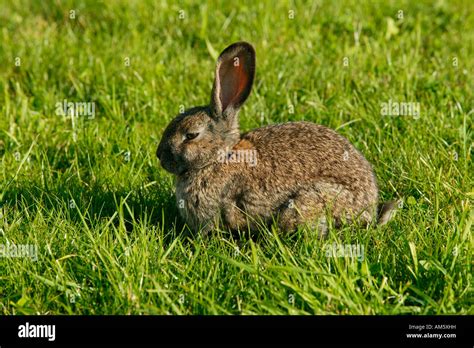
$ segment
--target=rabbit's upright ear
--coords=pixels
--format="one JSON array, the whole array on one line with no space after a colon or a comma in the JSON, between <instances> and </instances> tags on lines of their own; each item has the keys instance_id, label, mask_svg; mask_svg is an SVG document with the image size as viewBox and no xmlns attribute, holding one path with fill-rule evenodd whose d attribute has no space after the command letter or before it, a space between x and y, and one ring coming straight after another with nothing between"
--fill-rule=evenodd
<instances>
[{"instance_id":1,"label":"rabbit's upright ear","mask_svg":"<svg viewBox=\"0 0 474 348\"><path fill-rule=\"evenodd\" d=\"M243 42L239 42L231 45L224 50L219 57L217 62L215 79L211 99L211 107L215 118L223 118L228 121L235 116L240 107L245 101L249 95L252 87L255 73L255 50L249 43Z\"/></svg>"}]
</instances>

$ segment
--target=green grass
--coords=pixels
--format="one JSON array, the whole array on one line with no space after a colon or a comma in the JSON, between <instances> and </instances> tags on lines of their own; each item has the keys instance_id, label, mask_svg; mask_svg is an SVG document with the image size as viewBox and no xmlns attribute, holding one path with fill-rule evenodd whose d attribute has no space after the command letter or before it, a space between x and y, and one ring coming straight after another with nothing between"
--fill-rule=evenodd
<instances>
[{"instance_id":1,"label":"green grass","mask_svg":"<svg viewBox=\"0 0 474 348\"><path fill-rule=\"evenodd\" d=\"M474 5L471 1L307 2L184 2L179 5L164 1L0 1L0 240L0 244L31 244L39 246L38 259L0 257L0 313L7 314L412 314L473 314L472 273L472 142L474 54ZM303 229L291 236L283 236L275 229L256 231L258 238L234 237L225 231L216 231L207 239L189 236L175 206L173 178L160 167L154 153L165 126L184 107L208 103L216 55L230 43L243 39L256 45L257 73L255 88L240 115L242 131L288 120L309 120L338 130L360 149L375 168L383 200L398 198L405 202L394 220L382 228L345 227L321 241L313 231ZM56 103L66 100L73 102L95 102L96 118L78 117L73 120L56 114ZM381 104L390 101L420 103L420 116L381 116ZM326 257L325 248L333 243L363 245L365 259Z\"/></svg>"}]
</instances>

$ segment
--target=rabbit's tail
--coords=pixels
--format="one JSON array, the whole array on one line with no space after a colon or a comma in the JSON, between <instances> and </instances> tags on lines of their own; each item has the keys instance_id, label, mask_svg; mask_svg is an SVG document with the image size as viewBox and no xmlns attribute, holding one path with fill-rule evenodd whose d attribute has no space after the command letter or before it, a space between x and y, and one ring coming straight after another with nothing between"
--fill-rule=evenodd
<instances>
[{"instance_id":1,"label":"rabbit's tail","mask_svg":"<svg viewBox=\"0 0 474 348\"><path fill-rule=\"evenodd\" d=\"M390 221L395 215L398 207L399 205L399 201L395 200L391 200L383 203L378 206L377 223L379 225L383 225Z\"/></svg>"}]
</instances>

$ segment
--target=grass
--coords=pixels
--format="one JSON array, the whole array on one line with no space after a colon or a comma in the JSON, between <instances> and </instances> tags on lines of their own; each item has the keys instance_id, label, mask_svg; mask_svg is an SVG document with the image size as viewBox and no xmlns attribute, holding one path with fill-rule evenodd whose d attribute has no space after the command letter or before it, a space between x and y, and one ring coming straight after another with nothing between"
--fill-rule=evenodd
<instances>
[{"instance_id":1,"label":"grass","mask_svg":"<svg viewBox=\"0 0 474 348\"><path fill-rule=\"evenodd\" d=\"M308 2L183 2L179 4L163 1L0 1L0 244L30 244L38 246L38 261L27 258L0 257L0 314L468 314L473 314L472 287L472 142L474 54L474 5L470 1ZM257 51L257 78L255 88L240 115L242 132L268 124L304 119L336 129L359 148L374 166L383 199L403 199L403 206L388 226L363 228L348 226L332 231L326 240L317 239L314 232L304 229L285 237L275 229L261 229L253 240L244 235L239 238L217 230L208 238L191 237L177 214L172 177L160 168L154 152L166 124L184 107L206 104L209 98L216 55L229 44L240 39L254 43ZM57 102L95 102L95 117L66 117L56 114ZM381 105L390 101L420 103L420 116L381 116ZM325 250L333 245L362 245L365 259L327 256Z\"/></svg>"}]
</instances>

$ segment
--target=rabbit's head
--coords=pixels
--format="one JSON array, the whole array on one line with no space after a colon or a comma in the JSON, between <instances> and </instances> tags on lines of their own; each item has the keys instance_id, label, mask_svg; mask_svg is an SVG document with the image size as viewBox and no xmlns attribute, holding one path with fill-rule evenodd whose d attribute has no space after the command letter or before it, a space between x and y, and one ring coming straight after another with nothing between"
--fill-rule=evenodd
<instances>
[{"instance_id":1,"label":"rabbit's head","mask_svg":"<svg viewBox=\"0 0 474 348\"><path fill-rule=\"evenodd\" d=\"M200 169L216 161L220 149L232 147L240 140L238 117L238 111L249 95L251 90L255 73L255 51L250 44L243 42L233 44L225 49L218 58L214 83L211 95L210 105L190 109L174 118L164 132L163 136L156 153L164 169L176 175L182 175L188 171Z\"/></svg>"}]
</instances>

